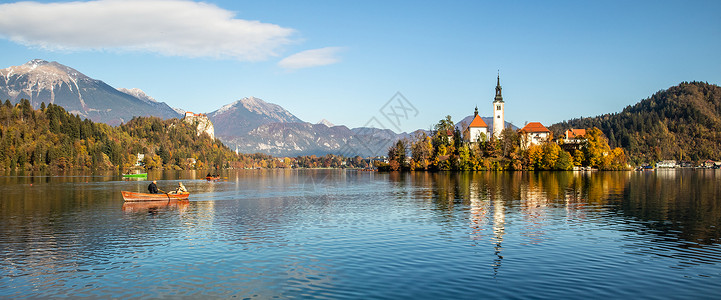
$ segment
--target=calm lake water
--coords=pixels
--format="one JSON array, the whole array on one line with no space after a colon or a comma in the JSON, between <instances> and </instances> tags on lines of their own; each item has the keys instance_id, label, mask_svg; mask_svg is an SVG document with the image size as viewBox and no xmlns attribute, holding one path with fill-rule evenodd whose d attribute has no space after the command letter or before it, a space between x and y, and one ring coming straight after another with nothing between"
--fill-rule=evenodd
<instances>
[{"instance_id":1,"label":"calm lake water","mask_svg":"<svg viewBox=\"0 0 721 300\"><path fill-rule=\"evenodd\" d=\"M221 174L228 179L209 183L193 172L150 173L161 189L171 190L181 180L192 193L190 204L156 205L124 205L120 190L145 191L148 181L124 181L117 176L0 176L0 298L187 298L470 299L493 298L636 298L719 299L721 292L721 170L695 170L628 172L562 172L382 173L336 170L251 170Z\"/></svg>"}]
</instances>

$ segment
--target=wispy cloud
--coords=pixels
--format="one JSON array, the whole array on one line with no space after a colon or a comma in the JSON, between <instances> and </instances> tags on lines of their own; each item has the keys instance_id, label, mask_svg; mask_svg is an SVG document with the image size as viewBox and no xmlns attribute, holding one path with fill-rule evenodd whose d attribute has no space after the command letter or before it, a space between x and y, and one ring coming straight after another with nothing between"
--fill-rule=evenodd
<instances>
[{"instance_id":1,"label":"wispy cloud","mask_svg":"<svg viewBox=\"0 0 721 300\"><path fill-rule=\"evenodd\" d=\"M337 56L338 52L344 48L341 47L327 47L323 48L308 50L291 55L281 60L278 64L281 67L288 69L296 69L320 66L327 65L339 62L340 60Z\"/></svg>"},{"instance_id":2,"label":"wispy cloud","mask_svg":"<svg viewBox=\"0 0 721 300\"><path fill-rule=\"evenodd\" d=\"M247 61L259 61L277 55L283 46L292 43L293 29L258 21L236 19L234 13L211 4L180 0L96 0L98 1L53 3L21 2L0 5L0 36L21 44L55 50L111 50L151 52L169 56L206 57Z\"/></svg>"}]
</instances>

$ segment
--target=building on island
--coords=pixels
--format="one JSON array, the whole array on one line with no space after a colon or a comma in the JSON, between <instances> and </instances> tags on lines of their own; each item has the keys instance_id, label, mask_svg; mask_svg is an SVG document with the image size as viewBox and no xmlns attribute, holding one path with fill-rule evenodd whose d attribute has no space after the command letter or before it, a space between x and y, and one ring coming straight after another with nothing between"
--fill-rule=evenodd
<instances>
[{"instance_id":1,"label":"building on island","mask_svg":"<svg viewBox=\"0 0 721 300\"><path fill-rule=\"evenodd\" d=\"M493 119L493 135L498 138L501 136L501 133L504 128L505 123L504 116L504 103L501 91L500 80L500 75L498 75L497 80L497 85L495 89L495 97L493 103L493 112L494 110Z\"/></svg>"},{"instance_id":2,"label":"building on island","mask_svg":"<svg viewBox=\"0 0 721 300\"><path fill-rule=\"evenodd\" d=\"M564 138L558 140L557 142L561 147L564 150L571 153L575 150L580 150L586 145L587 141L585 137L586 133L586 129L572 129L567 130L564 134Z\"/></svg>"},{"instance_id":3,"label":"building on island","mask_svg":"<svg viewBox=\"0 0 721 300\"><path fill-rule=\"evenodd\" d=\"M478 109L476 106L474 113L474 117L470 125L466 129L464 133L465 142L469 142L474 143L479 141L483 138L484 141L488 140L489 137L488 126L478 114Z\"/></svg>"},{"instance_id":4,"label":"building on island","mask_svg":"<svg viewBox=\"0 0 721 300\"><path fill-rule=\"evenodd\" d=\"M477 106L475 109L473 118L471 122L467 127L463 128L463 141L469 143L479 142L481 138L485 136L485 141L490 140L491 136L495 136L496 138L500 138L501 133L505 125L504 103L501 91L500 80L500 74L497 78L497 84L495 90L495 95L493 103L493 119L492 123L493 127L489 128L488 124L479 116Z\"/></svg>"},{"instance_id":5,"label":"building on island","mask_svg":"<svg viewBox=\"0 0 721 300\"><path fill-rule=\"evenodd\" d=\"M546 141L550 140L551 136L551 131L544 126L539 122L531 122L526 124L519 132L520 133L521 147L524 149L528 149L532 145L539 145Z\"/></svg>"},{"instance_id":6,"label":"building on island","mask_svg":"<svg viewBox=\"0 0 721 300\"><path fill-rule=\"evenodd\" d=\"M586 141L585 137L586 133L586 129L572 129L574 128L567 130L565 133L565 138L564 142L569 143L569 142L574 143L584 142Z\"/></svg>"},{"instance_id":7,"label":"building on island","mask_svg":"<svg viewBox=\"0 0 721 300\"><path fill-rule=\"evenodd\" d=\"M440 132L443 135L447 138L448 143L452 144L453 143L454 135L454 130L450 130L450 129L448 130L444 130Z\"/></svg>"}]
</instances>

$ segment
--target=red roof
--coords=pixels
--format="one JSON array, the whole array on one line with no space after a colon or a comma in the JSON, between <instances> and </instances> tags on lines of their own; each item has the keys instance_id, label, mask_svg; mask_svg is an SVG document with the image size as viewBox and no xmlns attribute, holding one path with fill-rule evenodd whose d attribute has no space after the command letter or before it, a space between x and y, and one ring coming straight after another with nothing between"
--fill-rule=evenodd
<instances>
[{"instance_id":1,"label":"red roof","mask_svg":"<svg viewBox=\"0 0 721 300\"><path fill-rule=\"evenodd\" d=\"M550 132L550 130L549 130L539 122L530 122L520 130L523 132L531 133L540 132Z\"/></svg>"},{"instance_id":2,"label":"red roof","mask_svg":"<svg viewBox=\"0 0 721 300\"><path fill-rule=\"evenodd\" d=\"M581 136L585 136L586 132L586 130L584 129L570 129L566 131L566 137L567 139L571 139L576 138Z\"/></svg>"},{"instance_id":3,"label":"red roof","mask_svg":"<svg viewBox=\"0 0 721 300\"><path fill-rule=\"evenodd\" d=\"M482 119L479 115L476 115L469 126L470 127L475 127L473 128L482 127L488 127L488 126Z\"/></svg>"}]
</instances>

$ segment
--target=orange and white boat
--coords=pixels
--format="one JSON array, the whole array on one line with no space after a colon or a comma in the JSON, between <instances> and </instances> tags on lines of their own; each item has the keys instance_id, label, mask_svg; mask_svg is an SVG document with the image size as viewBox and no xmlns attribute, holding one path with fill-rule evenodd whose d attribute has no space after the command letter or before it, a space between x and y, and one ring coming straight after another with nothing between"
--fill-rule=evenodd
<instances>
[{"instance_id":1,"label":"orange and white boat","mask_svg":"<svg viewBox=\"0 0 721 300\"><path fill-rule=\"evenodd\" d=\"M157 201L187 201L189 197L189 193L176 194L168 193L157 194L141 193L131 192L125 191L121 191L124 201L129 202Z\"/></svg>"}]
</instances>

